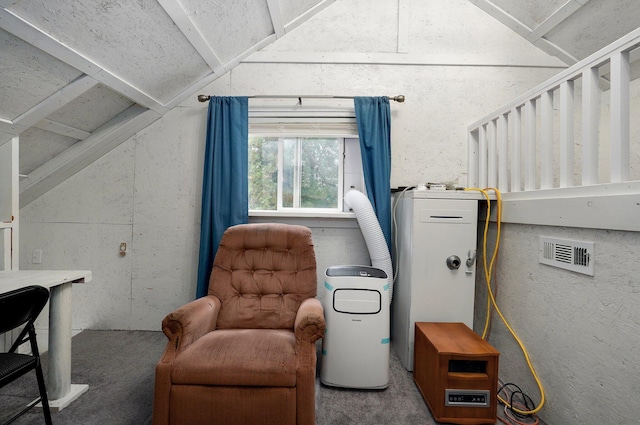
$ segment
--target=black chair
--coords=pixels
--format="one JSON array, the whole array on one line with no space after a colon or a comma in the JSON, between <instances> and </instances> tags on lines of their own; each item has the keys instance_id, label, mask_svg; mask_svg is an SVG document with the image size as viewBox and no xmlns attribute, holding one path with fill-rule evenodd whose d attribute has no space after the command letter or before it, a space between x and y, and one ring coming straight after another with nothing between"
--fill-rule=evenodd
<instances>
[{"instance_id":1,"label":"black chair","mask_svg":"<svg viewBox=\"0 0 640 425\"><path fill-rule=\"evenodd\" d=\"M35 370L39 388L40 396L11 418L4 425L9 425L41 401L46 425L52 425L52 422L36 338L34 322L47 302L50 294L47 289L40 286L29 286L0 295L0 335L25 325L12 345L8 353L0 353L0 389L28 372ZM18 347L27 342L31 345L31 354L25 354L17 353Z\"/></svg>"}]
</instances>

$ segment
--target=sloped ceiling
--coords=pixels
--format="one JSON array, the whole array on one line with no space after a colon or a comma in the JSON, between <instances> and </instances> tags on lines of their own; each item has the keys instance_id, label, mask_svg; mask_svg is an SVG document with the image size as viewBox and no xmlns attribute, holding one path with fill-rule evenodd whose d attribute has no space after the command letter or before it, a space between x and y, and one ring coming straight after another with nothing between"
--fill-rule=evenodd
<instances>
[{"instance_id":1,"label":"sloped ceiling","mask_svg":"<svg viewBox=\"0 0 640 425\"><path fill-rule=\"evenodd\" d=\"M130 137L256 52L314 16L337 0L0 0L0 145L18 134L20 138L21 205L25 205ZM638 27L640 2L636 0L468 0L543 50L571 65ZM412 0L395 0L409 7Z\"/></svg>"},{"instance_id":2,"label":"sloped ceiling","mask_svg":"<svg viewBox=\"0 0 640 425\"><path fill-rule=\"evenodd\" d=\"M532 1L514 0L468 0L473 3L548 54L556 56L569 65L573 64L585 58L640 26L640 2L636 0L536 0Z\"/></svg>"},{"instance_id":3,"label":"sloped ceiling","mask_svg":"<svg viewBox=\"0 0 640 425\"><path fill-rule=\"evenodd\" d=\"M25 205L116 146L237 65L244 58L284 35L336 0L4 0L0 0L0 145L19 134L20 140L20 204Z\"/></svg>"}]
</instances>

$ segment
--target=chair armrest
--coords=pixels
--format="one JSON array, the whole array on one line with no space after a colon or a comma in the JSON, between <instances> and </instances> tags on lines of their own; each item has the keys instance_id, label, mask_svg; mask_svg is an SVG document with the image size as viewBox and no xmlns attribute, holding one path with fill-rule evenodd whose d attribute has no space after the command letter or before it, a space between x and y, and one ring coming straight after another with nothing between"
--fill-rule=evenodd
<instances>
[{"instance_id":1,"label":"chair armrest","mask_svg":"<svg viewBox=\"0 0 640 425\"><path fill-rule=\"evenodd\" d=\"M220 300L216 297L208 295L191 302L177 309L165 317L162 323L163 332L169 340L162 357L156 366L156 373L153 408L153 423L157 425L169 425L169 412L171 388L172 386L171 375L173 361L179 353L203 335L215 329L218 315L221 304Z\"/></svg>"},{"instance_id":2,"label":"chair armrest","mask_svg":"<svg viewBox=\"0 0 640 425\"><path fill-rule=\"evenodd\" d=\"M312 343L323 337L326 324L325 321L321 302L315 298L306 298L301 304L298 310L294 326L294 330L296 338L296 344L299 345L303 342Z\"/></svg>"},{"instance_id":3,"label":"chair armrest","mask_svg":"<svg viewBox=\"0 0 640 425\"><path fill-rule=\"evenodd\" d=\"M177 309L165 317L162 323L162 330L169 340L163 359L167 361L172 359L181 351L190 345L199 338L215 329L218 315L221 305L220 301L216 296L208 295L191 302Z\"/></svg>"}]
</instances>

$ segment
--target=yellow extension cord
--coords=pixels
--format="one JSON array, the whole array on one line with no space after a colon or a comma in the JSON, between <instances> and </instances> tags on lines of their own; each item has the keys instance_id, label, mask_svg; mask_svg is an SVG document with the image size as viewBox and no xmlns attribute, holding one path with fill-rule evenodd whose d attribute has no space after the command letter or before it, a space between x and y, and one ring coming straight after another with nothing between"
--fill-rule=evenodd
<instances>
[{"instance_id":1,"label":"yellow extension cord","mask_svg":"<svg viewBox=\"0 0 640 425\"><path fill-rule=\"evenodd\" d=\"M490 321L491 306L493 305L497 313L511 334L518 344L524 356L533 377L538 387L541 396L541 400L538 406L534 409L530 411L523 411L512 406L505 400L498 396L499 400L515 412L524 415L533 415L541 410L545 402L545 393L541 382L532 364L527 351L524 345L515 332L509 324L497 305L491 286L491 277L493 273L493 268L499 248L501 231L502 207L502 201L499 189L491 188L482 189L478 188L467 188L468 191L478 191L482 193L486 199L487 203L487 211L483 236L483 258L485 278L488 290L487 313L482 338L486 340ZM496 219L497 225L496 244L494 250L489 266L487 268L487 239L491 210L490 198L488 191L492 191L496 193L497 205Z\"/></svg>"}]
</instances>

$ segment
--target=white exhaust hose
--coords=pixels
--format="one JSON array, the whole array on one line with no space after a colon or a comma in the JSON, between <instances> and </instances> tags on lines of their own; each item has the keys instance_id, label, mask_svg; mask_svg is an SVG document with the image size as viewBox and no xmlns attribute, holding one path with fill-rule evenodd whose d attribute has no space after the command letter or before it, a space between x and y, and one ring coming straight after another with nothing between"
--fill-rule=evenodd
<instances>
[{"instance_id":1,"label":"white exhaust hose","mask_svg":"<svg viewBox=\"0 0 640 425\"><path fill-rule=\"evenodd\" d=\"M345 202L354 212L367 246L373 267L383 270L387 274L389 291L389 299L391 303L393 292L393 268L390 253L383 233L378 220L371 203L366 195L356 189L350 189L345 196Z\"/></svg>"}]
</instances>

